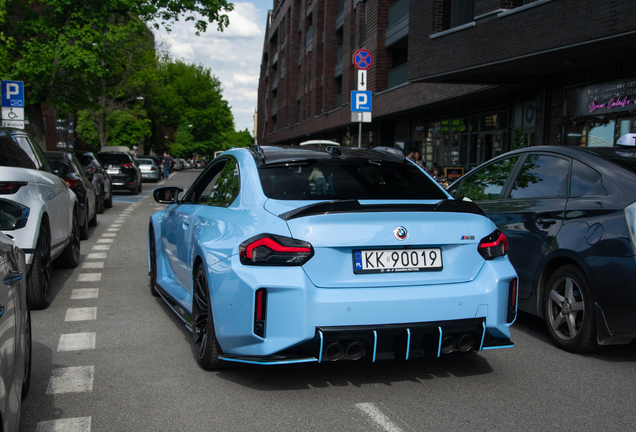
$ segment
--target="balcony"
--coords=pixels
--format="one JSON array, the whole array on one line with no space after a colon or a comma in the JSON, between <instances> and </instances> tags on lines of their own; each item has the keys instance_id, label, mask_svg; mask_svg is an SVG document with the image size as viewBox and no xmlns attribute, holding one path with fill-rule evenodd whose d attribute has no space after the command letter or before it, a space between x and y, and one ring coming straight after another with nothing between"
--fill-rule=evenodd
<instances>
[{"instance_id":1,"label":"balcony","mask_svg":"<svg viewBox=\"0 0 636 432\"><path fill-rule=\"evenodd\" d=\"M388 78L388 88L392 88L405 83L409 80L407 79L408 73L408 63L405 63L396 67L389 71Z\"/></svg>"},{"instance_id":2,"label":"balcony","mask_svg":"<svg viewBox=\"0 0 636 432\"><path fill-rule=\"evenodd\" d=\"M399 0L389 7L389 26L385 33L385 47L389 47L409 35L409 0Z\"/></svg>"}]
</instances>

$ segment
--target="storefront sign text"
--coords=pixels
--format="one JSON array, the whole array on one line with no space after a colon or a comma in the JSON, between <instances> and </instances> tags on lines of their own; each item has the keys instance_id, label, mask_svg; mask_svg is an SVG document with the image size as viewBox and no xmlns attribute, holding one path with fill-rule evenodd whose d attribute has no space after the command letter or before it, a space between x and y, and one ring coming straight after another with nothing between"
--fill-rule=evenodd
<instances>
[{"instance_id":1,"label":"storefront sign text","mask_svg":"<svg viewBox=\"0 0 636 432\"><path fill-rule=\"evenodd\" d=\"M626 78L603 83L576 88L576 99L575 116L598 115L606 114L611 112L624 111L636 109L636 78Z\"/></svg>"}]
</instances>

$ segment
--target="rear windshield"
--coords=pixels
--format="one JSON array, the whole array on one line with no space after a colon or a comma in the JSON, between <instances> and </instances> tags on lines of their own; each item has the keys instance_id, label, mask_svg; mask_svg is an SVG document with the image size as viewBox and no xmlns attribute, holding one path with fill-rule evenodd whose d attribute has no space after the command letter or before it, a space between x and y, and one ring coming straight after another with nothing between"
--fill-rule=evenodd
<instances>
[{"instance_id":1,"label":"rear windshield","mask_svg":"<svg viewBox=\"0 0 636 432\"><path fill-rule=\"evenodd\" d=\"M152 165L153 163L154 162L150 159L138 159L140 158L136 159L136 160L139 165Z\"/></svg>"},{"instance_id":2,"label":"rear windshield","mask_svg":"<svg viewBox=\"0 0 636 432\"><path fill-rule=\"evenodd\" d=\"M103 164L116 165L120 165L132 162L129 156L124 154L99 154L98 157Z\"/></svg>"},{"instance_id":3,"label":"rear windshield","mask_svg":"<svg viewBox=\"0 0 636 432\"><path fill-rule=\"evenodd\" d=\"M422 200L447 198L444 192L425 174L417 167L409 163L399 163L386 161L336 160L315 160L309 163L287 166L273 164L259 167L259 174L265 195L269 198L282 200L357 199L405 199Z\"/></svg>"}]
</instances>

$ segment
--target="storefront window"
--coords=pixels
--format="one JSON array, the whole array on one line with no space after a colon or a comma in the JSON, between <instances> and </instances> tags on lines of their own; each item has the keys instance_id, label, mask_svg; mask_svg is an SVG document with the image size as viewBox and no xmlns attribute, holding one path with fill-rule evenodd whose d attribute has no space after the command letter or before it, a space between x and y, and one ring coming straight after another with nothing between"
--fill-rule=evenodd
<instances>
[{"instance_id":1,"label":"storefront window","mask_svg":"<svg viewBox=\"0 0 636 432\"><path fill-rule=\"evenodd\" d=\"M587 139L587 147L610 147L614 145L614 137L615 121L613 120L604 125L590 126Z\"/></svg>"}]
</instances>

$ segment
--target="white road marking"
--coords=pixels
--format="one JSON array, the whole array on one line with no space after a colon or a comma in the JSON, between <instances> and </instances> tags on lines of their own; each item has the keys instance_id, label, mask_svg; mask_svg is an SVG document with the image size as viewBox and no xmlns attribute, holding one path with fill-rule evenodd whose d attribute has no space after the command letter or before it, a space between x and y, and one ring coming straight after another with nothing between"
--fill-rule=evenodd
<instances>
[{"instance_id":1,"label":"white road marking","mask_svg":"<svg viewBox=\"0 0 636 432\"><path fill-rule=\"evenodd\" d=\"M91 432L91 417L81 417L79 418L70 418L39 422L37 426L36 432Z\"/></svg>"},{"instance_id":2,"label":"white road marking","mask_svg":"<svg viewBox=\"0 0 636 432\"><path fill-rule=\"evenodd\" d=\"M65 351L74 351L96 349L96 333L86 333L64 334L60 336L60 338L57 350L58 352Z\"/></svg>"},{"instance_id":3,"label":"white road marking","mask_svg":"<svg viewBox=\"0 0 636 432\"><path fill-rule=\"evenodd\" d=\"M369 416L373 422L374 422L384 430L388 432L402 432L402 429L396 425L372 403L359 403L354 406L359 409Z\"/></svg>"},{"instance_id":4,"label":"white road marking","mask_svg":"<svg viewBox=\"0 0 636 432\"><path fill-rule=\"evenodd\" d=\"M84 269L88 269L103 268L104 266L104 262L84 262L83 266L81 267Z\"/></svg>"},{"instance_id":5,"label":"white road marking","mask_svg":"<svg viewBox=\"0 0 636 432\"><path fill-rule=\"evenodd\" d=\"M107 253L102 252L100 253L89 253L86 259L106 259L107 257Z\"/></svg>"},{"instance_id":6,"label":"white road marking","mask_svg":"<svg viewBox=\"0 0 636 432\"><path fill-rule=\"evenodd\" d=\"M98 238L97 243L113 243L114 241L114 239L110 238L105 238L101 239L99 239Z\"/></svg>"},{"instance_id":7,"label":"white road marking","mask_svg":"<svg viewBox=\"0 0 636 432\"><path fill-rule=\"evenodd\" d=\"M104 233L103 232L102 237L114 237L118 234L114 233Z\"/></svg>"},{"instance_id":8,"label":"white road marking","mask_svg":"<svg viewBox=\"0 0 636 432\"><path fill-rule=\"evenodd\" d=\"M83 274L79 274L76 280L79 282L96 282L101 280L101 273L85 273Z\"/></svg>"},{"instance_id":9,"label":"white road marking","mask_svg":"<svg viewBox=\"0 0 636 432\"><path fill-rule=\"evenodd\" d=\"M108 250L110 249L110 245L97 245L93 246L92 250Z\"/></svg>"},{"instance_id":10,"label":"white road marking","mask_svg":"<svg viewBox=\"0 0 636 432\"><path fill-rule=\"evenodd\" d=\"M98 298L98 293L99 289L97 288L92 288L90 289L74 289L72 290L70 299L72 300L87 299L91 299Z\"/></svg>"},{"instance_id":11,"label":"white road marking","mask_svg":"<svg viewBox=\"0 0 636 432\"><path fill-rule=\"evenodd\" d=\"M48 394L71 393L89 392L92 391L95 368L95 366L80 366L78 367L73 367L53 369L52 374L46 393Z\"/></svg>"},{"instance_id":12,"label":"white road marking","mask_svg":"<svg viewBox=\"0 0 636 432\"><path fill-rule=\"evenodd\" d=\"M108 228L107 231L111 232L115 232L120 230L120 228Z\"/></svg>"},{"instance_id":13,"label":"white road marking","mask_svg":"<svg viewBox=\"0 0 636 432\"><path fill-rule=\"evenodd\" d=\"M67 309L65 317L65 322L77 321L81 321L96 320L96 316L97 308L95 307L87 307L85 308L71 308Z\"/></svg>"},{"instance_id":14,"label":"white road marking","mask_svg":"<svg viewBox=\"0 0 636 432\"><path fill-rule=\"evenodd\" d=\"M112 226L110 227L117 228L118 228L122 226L122 224L115 223L110 225Z\"/></svg>"}]
</instances>

